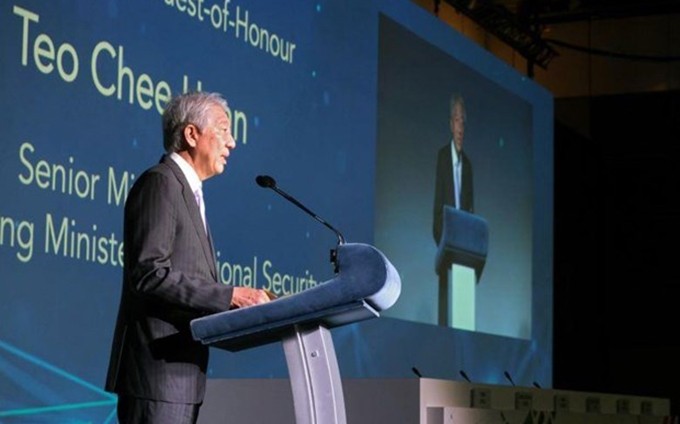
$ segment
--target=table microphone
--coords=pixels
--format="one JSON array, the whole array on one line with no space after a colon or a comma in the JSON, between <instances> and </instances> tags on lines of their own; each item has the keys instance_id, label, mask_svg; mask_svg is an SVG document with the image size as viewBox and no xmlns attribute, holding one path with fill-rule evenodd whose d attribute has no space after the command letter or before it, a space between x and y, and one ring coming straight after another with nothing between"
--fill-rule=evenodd
<instances>
[{"instance_id":1,"label":"table microphone","mask_svg":"<svg viewBox=\"0 0 680 424\"><path fill-rule=\"evenodd\" d=\"M506 379L510 382L513 387L517 386L516 385L509 372L508 371L504 371L504 375Z\"/></svg>"}]
</instances>

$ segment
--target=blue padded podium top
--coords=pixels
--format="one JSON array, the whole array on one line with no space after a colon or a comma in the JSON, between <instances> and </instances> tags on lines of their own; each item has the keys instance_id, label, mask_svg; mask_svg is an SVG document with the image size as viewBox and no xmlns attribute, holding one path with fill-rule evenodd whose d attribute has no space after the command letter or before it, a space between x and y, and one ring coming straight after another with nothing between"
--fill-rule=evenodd
<instances>
[{"instance_id":1,"label":"blue padded podium top","mask_svg":"<svg viewBox=\"0 0 680 424\"><path fill-rule=\"evenodd\" d=\"M475 269L477 275L481 274L485 264L488 250L489 238L488 222L483 217L445 205L443 215L442 236L439 242L435 264L435 268L439 273L448 268L452 263L467 266Z\"/></svg>"},{"instance_id":2,"label":"blue padded podium top","mask_svg":"<svg viewBox=\"0 0 680 424\"><path fill-rule=\"evenodd\" d=\"M276 299L268 303L251 307L226 311L192 320L191 329L194 339L224 349L234 351L280 340L281 334L298 324L313 322L332 327L378 316L378 312L391 307L399 297L401 289L400 277L391 263L379 250L370 245L358 243L348 243L337 246L338 272L335 277L316 286L296 294Z\"/></svg>"}]
</instances>

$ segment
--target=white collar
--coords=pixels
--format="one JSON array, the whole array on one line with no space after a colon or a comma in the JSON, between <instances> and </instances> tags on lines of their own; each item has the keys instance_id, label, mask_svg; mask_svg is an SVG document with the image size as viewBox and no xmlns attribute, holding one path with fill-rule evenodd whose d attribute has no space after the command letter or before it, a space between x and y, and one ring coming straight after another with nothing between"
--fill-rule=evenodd
<instances>
[{"instance_id":1,"label":"white collar","mask_svg":"<svg viewBox=\"0 0 680 424\"><path fill-rule=\"evenodd\" d=\"M195 193L197 189L202 189L202 182L199 177L194 168L181 156L175 152L170 153L170 158L179 166L187 180L190 186L192 193Z\"/></svg>"}]
</instances>

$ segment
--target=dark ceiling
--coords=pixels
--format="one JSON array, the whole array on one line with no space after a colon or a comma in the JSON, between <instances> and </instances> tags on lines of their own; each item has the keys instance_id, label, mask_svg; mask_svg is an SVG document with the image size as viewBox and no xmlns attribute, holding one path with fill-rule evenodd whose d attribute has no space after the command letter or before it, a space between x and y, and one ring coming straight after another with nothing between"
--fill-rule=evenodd
<instances>
[{"instance_id":1,"label":"dark ceiling","mask_svg":"<svg viewBox=\"0 0 680 424\"><path fill-rule=\"evenodd\" d=\"M543 24L570 22L598 19L615 19L676 13L680 13L680 1L676 0L473 0L468 3L480 2L494 4L504 7L522 20L528 19Z\"/></svg>"},{"instance_id":2,"label":"dark ceiling","mask_svg":"<svg viewBox=\"0 0 680 424\"><path fill-rule=\"evenodd\" d=\"M438 12L439 3L444 1L510 46L527 60L530 68L530 76L534 64L546 68L552 59L558 55L553 45L559 44L563 47L578 48L578 46L568 46L558 41L545 38L545 29L552 24L609 19L621 19L657 15L680 14L680 0L435 0L435 13Z\"/></svg>"}]
</instances>

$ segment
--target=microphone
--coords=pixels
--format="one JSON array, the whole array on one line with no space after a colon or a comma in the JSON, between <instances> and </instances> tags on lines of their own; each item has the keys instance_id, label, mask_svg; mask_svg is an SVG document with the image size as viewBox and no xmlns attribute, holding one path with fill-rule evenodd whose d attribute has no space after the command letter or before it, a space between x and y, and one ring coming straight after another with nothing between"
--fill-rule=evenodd
<instances>
[{"instance_id":1,"label":"microphone","mask_svg":"<svg viewBox=\"0 0 680 424\"><path fill-rule=\"evenodd\" d=\"M504 371L504 375L506 379L510 382L512 386L516 386L516 385L508 371Z\"/></svg>"},{"instance_id":2,"label":"microphone","mask_svg":"<svg viewBox=\"0 0 680 424\"><path fill-rule=\"evenodd\" d=\"M303 210L335 233L338 239L338 244L340 245L345 244L345 240L343 236L339 231L317 215L297 200L282 190L276 185L276 181L271 176L265 175L260 175L256 177L256 183L261 187L266 188L270 188L297 206Z\"/></svg>"},{"instance_id":3,"label":"microphone","mask_svg":"<svg viewBox=\"0 0 680 424\"><path fill-rule=\"evenodd\" d=\"M419 370L414 366L411 370L418 378L423 378L423 377Z\"/></svg>"},{"instance_id":4,"label":"microphone","mask_svg":"<svg viewBox=\"0 0 680 424\"><path fill-rule=\"evenodd\" d=\"M276 186L276 182L275 181L271 176L265 175L258 175L256 178L256 183L260 186L264 188L271 188Z\"/></svg>"},{"instance_id":5,"label":"microphone","mask_svg":"<svg viewBox=\"0 0 680 424\"><path fill-rule=\"evenodd\" d=\"M472 383L472 382L468 376L463 370L459 370L459 373L467 382Z\"/></svg>"},{"instance_id":6,"label":"microphone","mask_svg":"<svg viewBox=\"0 0 680 424\"><path fill-rule=\"evenodd\" d=\"M313 212L296 199L278 187L274 178L268 175L258 175L255 180L260 187L272 189L287 200L294 204L307 213L319 222L331 230L336 234L338 241L338 245L342 245L345 244L345 240L342 234L335 228ZM338 272L337 255L337 251L332 248L330 261L335 265L335 272Z\"/></svg>"}]
</instances>

